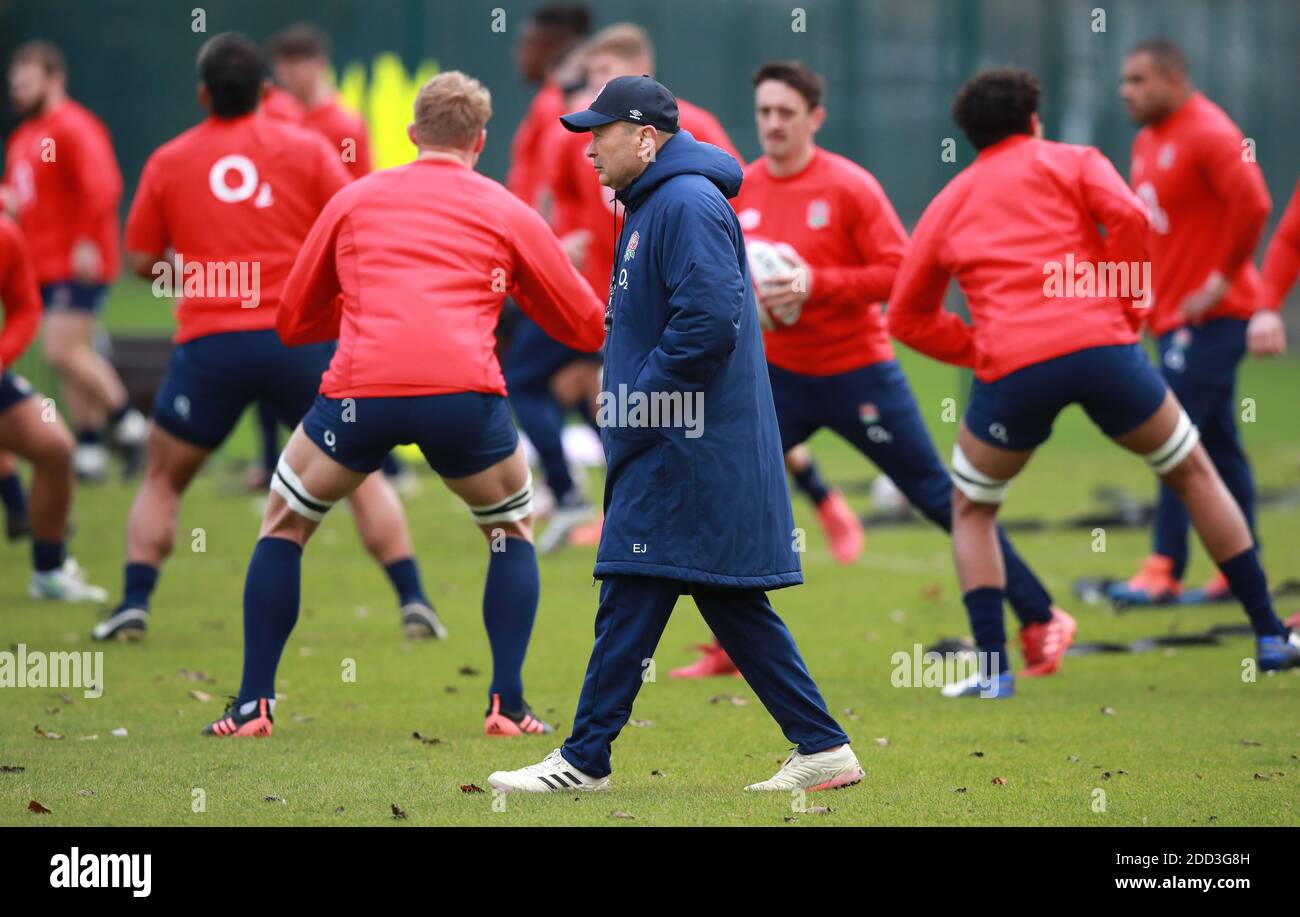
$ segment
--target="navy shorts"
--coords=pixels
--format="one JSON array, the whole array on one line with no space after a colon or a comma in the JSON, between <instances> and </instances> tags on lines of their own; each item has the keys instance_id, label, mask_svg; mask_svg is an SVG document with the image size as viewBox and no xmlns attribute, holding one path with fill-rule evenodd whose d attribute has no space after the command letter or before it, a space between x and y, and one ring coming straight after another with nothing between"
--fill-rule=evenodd
<instances>
[{"instance_id":1,"label":"navy shorts","mask_svg":"<svg viewBox=\"0 0 1300 917\"><path fill-rule=\"evenodd\" d=\"M964 420L972 435L993 446L1011 451L1031 451L1049 438L1056 416L1067 406L1077 403L1107 436L1114 438L1130 432L1154 415L1166 397L1167 385L1137 343L1089 348L1025 367L989 384L976 379Z\"/></svg>"},{"instance_id":2,"label":"navy shorts","mask_svg":"<svg viewBox=\"0 0 1300 917\"><path fill-rule=\"evenodd\" d=\"M0 376L0 412L1 414L33 394L32 386L23 376L6 370Z\"/></svg>"},{"instance_id":3,"label":"navy shorts","mask_svg":"<svg viewBox=\"0 0 1300 917\"><path fill-rule=\"evenodd\" d=\"M46 311L81 311L96 315L101 311L107 298L108 285L101 283L88 283L72 280L66 280L42 285L41 290L42 299Z\"/></svg>"},{"instance_id":4,"label":"navy shorts","mask_svg":"<svg viewBox=\"0 0 1300 917\"><path fill-rule=\"evenodd\" d=\"M449 394L399 397L364 397L336 399L319 394L303 421L304 432L325 454L351 470L368 474L378 469L394 446L415 443L432 469L443 478L459 478L478 473L511 456L517 448L518 437L505 396L476 392L462 392Z\"/></svg>"},{"instance_id":5,"label":"navy shorts","mask_svg":"<svg viewBox=\"0 0 1300 917\"><path fill-rule=\"evenodd\" d=\"M215 450L234 429L246 408L256 401L266 401L278 419L292 430L309 410L335 346L333 342L291 348L282 343L273 329L209 335L184 342L173 349L168 368L155 400L153 418L160 427L185 442L205 450Z\"/></svg>"}]
</instances>

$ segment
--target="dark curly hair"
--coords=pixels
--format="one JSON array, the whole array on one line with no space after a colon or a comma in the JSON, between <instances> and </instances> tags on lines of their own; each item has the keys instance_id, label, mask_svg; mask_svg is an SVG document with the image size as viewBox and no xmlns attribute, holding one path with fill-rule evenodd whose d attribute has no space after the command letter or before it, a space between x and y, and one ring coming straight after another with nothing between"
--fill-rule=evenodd
<instances>
[{"instance_id":1,"label":"dark curly hair","mask_svg":"<svg viewBox=\"0 0 1300 917\"><path fill-rule=\"evenodd\" d=\"M982 70L964 84L955 97L952 108L952 118L976 149L980 150L1015 134L1028 134L1032 132L1032 115L1037 112L1041 85L1033 74L1024 69L1007 68Z\"/></svg>"}]
</instances>

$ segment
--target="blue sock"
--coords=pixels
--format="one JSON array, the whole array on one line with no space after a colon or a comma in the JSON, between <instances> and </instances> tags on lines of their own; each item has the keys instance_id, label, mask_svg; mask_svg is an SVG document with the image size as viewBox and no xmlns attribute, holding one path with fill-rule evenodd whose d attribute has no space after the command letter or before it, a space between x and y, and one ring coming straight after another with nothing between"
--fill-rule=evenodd
<instances>
[{"instance_id":1,"label":"blue sock","mask_svg":"<svg viewBox=\"0 0 1300 917\"><path fill-rule=\"evenodd\" d=\"M1241 603L1250 621L1251 627L1257 636L1284 636L1288 631L1276 616L1269 593L1265 574L1259 562L1257 549L1253 547L1218 565L1228 582L1231 592Z\"/></svg>"},{"instance_id":2,"label":"blue sock","mask_svg":"<svg viewBox=\"0 0 1300 917\"><path fill-rule=\"evenodd\" d=\"M98 429L88 428L84 428L78 431L77 438L78 445L95 445L100 443L102 439L102 431Z\"/></svg>"},{"instance_id":3,"label":"blue sock","mask_svg":"<svg viewBox=\"0 0 1300 917\"><path fill-rule=\"evenodd\" d=\"M302 548L294 542L278 537L263 537L257 542L249 565L244 592L244 666L241 687L236 703L242 704L262 698L275 699L274 677L284 647L297 620L299 608Z\"/></svg>"},{"instance_id":4,"label":"blue sock","mask_svg":"<svg viewBox=\"0 0 1300 917\"><path fill-rule=\"evenodd\" d=\"M796 487L808 497L815 506L821 504L829 495L830 488L821 477L815 463L811 461L806 467L792 475Z\"/></svg>"},{"instance_id":5,"label":"blue sock","mask_svg":"<svg viewBox=\"0 0 1300 917\"><path fill-rule=\"evenodd\" d=\"M151 595L156 586L159 574L158 568L145 563L127 563L125 567L123 601L118 609L137 608L148 611Z\"/></svg>"},{"instance_id":6,"label":"blue sock","mask_svg":"<svg viewBox=\"0 0 1300 917\"><path fill-rule=\"evenodd\" d=\"M996 587L981 587L963 594L963 602L966 607L977 649L985 654L984 663L981 667L981 674L987 676L995 664L999 672L1008 672L1009 668L1005 645L1006 640L1003 613L1004 590Z\"/></svg>"},{"instance_id":7,"label":"blue sock","mask_svg":"<svg viewBox=\"0 0 1300 917\"><path fill-rule=\"evenodd\" d=\"M521 671L536 613L540 591L540 582L535 549L531 543L521 539L506 537L503 550L491 552L485 585L483 604L484 619L493 658L493 675L489 693L489 706L492 694L500 694L502 710L513 713L522 711L524 703Z\"/></svg>"},{"instance_id":8,"label":"blue sock","mask_svg":"<svg viewBox=\"0 0 1300 917\"><path fill-rule=\"evenodd\" d=\"M27 510L26 500L19 475L16 472L0 479L0 499L8 515L21 517L25 515Z\"/></svg>"},{"instance_id":9,"label":"blue sock","mask_svg":"<svg viewBox=\"0 0 1300 917\"><path fill-rule=\"evenodd\" d=\"M429 603L421 584L417 563L413 557L408 557L388 565L384 568L393 586L399 597L399 603L403 605L413 602L419 602L427 606Z\"/></svg>"},{"instance_id":10,"label":"blue sock","mask_svg":"<svg viewBox=\"0 0 1300 917\"><path fill-rule=\"evenodd\" d=\"M1003 554L1006 577L1006 594L1013 611L1021 624L1044 623L1052 619L1052 598L1045 588L1019 555L999 525L998 534Z\"/></svg>"},{"instance_id":11,"label":"blue sock","mask_svg":"<svg viewBox=\"0 0 1300 917\"><path fill-rule=\"evenodd\" d=\"M47 542L34 539L32 543L32 554L34 571L43 573L53 571L62 567L66 556L65 545L64 541Z\"/></svg>"},{"instance_id":12,"label":"blue sock","mask_svg":"<svg viewBox=\"0 0 1300 917\"><path fill-rule=\"evenodd\" d=\"M385 476L390 478L400 475L403 470L403 465L397 458L394 453L390 452L385 456L381 467Z\"/></svg>"}]
</instances>

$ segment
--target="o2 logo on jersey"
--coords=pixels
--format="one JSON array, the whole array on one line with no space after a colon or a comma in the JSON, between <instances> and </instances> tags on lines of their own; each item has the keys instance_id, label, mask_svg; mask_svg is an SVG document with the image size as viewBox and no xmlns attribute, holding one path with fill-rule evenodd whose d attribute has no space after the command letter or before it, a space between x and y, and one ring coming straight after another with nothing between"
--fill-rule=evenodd
<instances>
[{"instance_id":1,"label":"o2 logo on jersey","mask_svg":"<svg viewBox=\"0 0 1300 917\"><path fill-rule=\"evenodd\" d=\"M1136 189L1136 193L1139 198L1147 207L1151 228L1156 232L1162 234L1169 234L1169 224L1168 215L1160 206L1154 185L1148 181L1143 181Z\"/></svg>"},{"instance_id":2,"label":"o2 logo on jersey","mask_svg":"<svg viewBox=\"0 0 1300 917\"><path fill-rule=\"evenodd\" d=\"M331 430L326 429L323 434L323 440L327 446L331 451L335 451L337 439L335 433Z\"/></svg>"},{"instance_id":3,"label":"o2 logo on jersey","mask_svg":"<svg viewBox=\"0 0 1300 917\"><path fill-rule=\"evenodd\" d=\"M191 406L190 401L187 396L180 394L173 399L173 407L177 414L182 418L188 419L190 414Z\"/></svg>"},{"instance_id":4,"label":"o2 logo on jersey","mask_svg":"<svg viewBox=\"0 0 1300 917\"><path fill-rule=\"evenodd\" d=\"M618 274L617 286L619 289L626 290L628 289L628 272L626 268L621 268Z\"/></svg>"},{"instance_id":5,"label":"o2 logo on jersey","mask_svg":"<svg viewBox=\"0 0 1300 917\"><path fill-rule=\"evenodd\" d=\"M988 431L990 436L1006 445L1009 439L1007 430L1005 426L999 423L991 423Z\"/></svg>"},{"instance_id":6,"label":"o2 logo on jersey","mask_svg":"<svg viewBox=\"0 0 1300 917\"><path fill-rule=\"evenodd\" d=\"M237 203L250 199L256 194L254 206L261 208L272 206L274 202L271 187L268 182L262 181L259 188L259 177L255 165L244 155L232 154L223 157L214 164L209 174L210 189L217 199L227 203ZM236 173L239 180L233 187L228 181L231 172Z\"/></svg>"}]
</instances>

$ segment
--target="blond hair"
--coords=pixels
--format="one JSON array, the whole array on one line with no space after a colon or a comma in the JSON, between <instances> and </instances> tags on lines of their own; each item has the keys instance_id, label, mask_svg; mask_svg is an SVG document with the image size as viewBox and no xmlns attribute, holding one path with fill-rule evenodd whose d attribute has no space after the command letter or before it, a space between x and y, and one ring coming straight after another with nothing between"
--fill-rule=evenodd
<instances>
[{"instance_id":1,"label":"blond hair","mask_svg":"<svg viewBox=\"0 0 1300 917\"><path fill-rule=\"evenodd\" d=\"M594 35L585 46L586 53L590 55L608 53L627 61L631 61L644 56L653 66L654 56L654 46L646 30L640 26L632 23L620 23L606 27Z\"/></svg>"},{"instance_id":2,"label":"blond hair","mask_svg":"<svg viewBox=\"0 0 1300 917\"><path fill-rule=\"evenodd\" d=\"M419 90L414 105L415 135L420 147L446 147L464 149L473 146L492 114L490 92L477 80L459 71L447 71L432 78Z\"/></svg>"}]
</instances>

